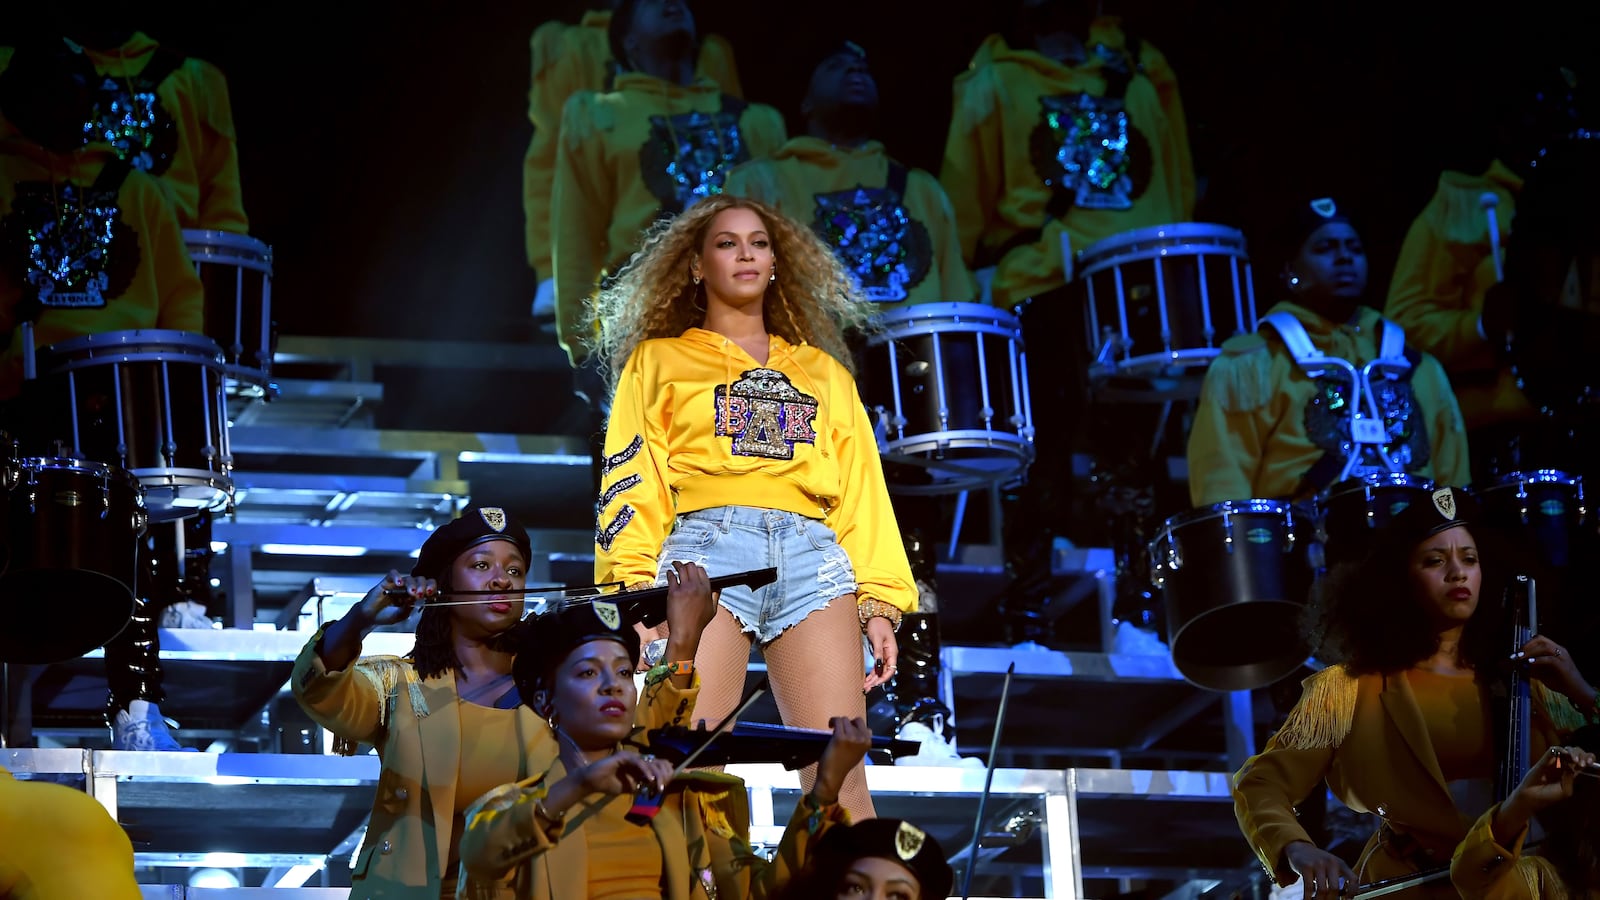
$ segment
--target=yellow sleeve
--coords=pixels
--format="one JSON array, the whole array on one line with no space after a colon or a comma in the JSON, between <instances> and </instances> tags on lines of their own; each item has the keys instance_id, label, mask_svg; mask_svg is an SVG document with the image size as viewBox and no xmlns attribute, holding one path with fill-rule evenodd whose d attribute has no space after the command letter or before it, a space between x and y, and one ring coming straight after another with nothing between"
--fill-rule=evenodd
<instances>
[{"instance_id":1,"label":"yellow sleeve","mask_svg":"<svg viewBox=\"0 0 1600 900\"><path fill-rule=\"evenodd\" d=\"M176 212L170 202L154 183L140 172L129 174L122 191L132 193L138 208L144 210L143 241L141 252L148 254L148 264L152 264L158 293L157 328L203 333L205 303L202 284L187 253Z\"/></svg>"},{"instance_id":2,"label":"yellow sleeve","mask_svg":"<svg viewBox=\"0 0 1600 900\"><path fill-rule=\"evenodd\" d=\"M667 447L658 421L652 415L647 380L656 374L642 361L643 352L635 349L618 380L605 439L601 495L598 504L595 558L596 583L655 584L660 548L672 526L675 510L667 475Z\"/></svg>"},{"instance_id":3,"label":"yellow sleeve","mask_svg":"<svg viewBox=\"0 0 1600 900\"><path fill-rule=\"evenodd\" d=\"M1434 481L1438 484L1464 487L1470 483L1471 476L1467 434L1457 400L1444 370L1434 357L1425 355L1413 380L1425 379L1427 397L1425 403L1431 419L1430 440L1432 447L1432 465Z\"/></svg>"},{"instance_id":4,"label":"yellow sleeve","mask_svg":"<svg viewBox=\"0 0 1600 900\"><path fill-rule=\"evenodd\" d=\"M722 93L743 99L743 92L731 44L722 36L715 34L707 34L702 42L697 63L697 74L710 78L717 83Z\"/></svg>"},{"instance_id":5,"label":"yellow sleeve","mask_svg":"<svg viewBox=\"0 0 1600 900\"><path fill-rule=\"evenodd\" d=\"M1492 822L1499 808L1497 804L1479 817L1453 854L1450 869L1451 880L1463 900L1534 900L1546 896L1544 888L1550 873L1531 858L1521 856L1527 833L1526 828L1508 845L1501 843L1492 832Z\"/></svg>"},{"instance_id":6,"label":"yellow sleeve","mask_svg":"<svg viewBox=\"0 0 1600 900\"><path fill-rule=\"evenodd\" d=\"M647 731L660 728L676 726L689 727L691 722L701 685L700 677L697 672L691 675L690 687L681 689L674 686L663 665L646 673L644 693L636 707L636 724ZM658 680L652 681L658 670L661 674Z\"/></svg>"},{"instance_id":7,"label":"yellow sleeve","mask_svg":"<svg viewBox=\"0 0 1600 900\"><path fill-rule=\"evenodd\" d=\"M208 63L196 61L193 76L196 103L206 132L198 142L196 168L199 184L198 228L249 234L249 222L243 206L238 163L237 142L226 79L221 71Z\"/></svg>"},{"instance_id":8,"label":"yellow sleeve","mask_svg":"<svg viewBox=\"0 0 1600 900\"><path fill-rule=\"evenodd\" d=\"M529 264L541 278L551 278L550 217L561 116L565 100L579 90L598 90L603 85L582 83L578 62L565 53L565 36L571 26L559 21L549 21L535 29L530 39L531 66L528 115L534 129L524 161L523 196L525 219L525 248Z\"/></svg>"},{"instance_id":9,"label":"yellow sleeve","mask_svg":"<svg viewBox=\"0 0 1600 900\"><path fill-rule=\"evenodd\" d=\"M1204 378L1186 450L1190 496L1194 506L1201 507L1228 500L1251 499L1256 474L1273 427L1270 412L1270 358L1265 343L1239 354L1225 352L1212 362Z\"/></svg>"},{"instance_id":10,"label":"yellow sleeve","mask_svg":"<svg viewBox=\"0 0 1600 900\"><path fill-rule=\"evenodd\" d=\"M829 830L836 826L850 824L848 813L837 804L827 806L813 805L808 795L803 795L797 803L773 857L760 868L751 888L750 896L756 900L776 895L801 871L813 848Z\"/></svg>"},{"instance_id":11,"label":"yellow sleeve","mask_svg":"<svg viewBox=\"0 0 1600 900\"><path fill-rule=\"evenodd\" d=\"M907 205L923 211L933 244L933 258L943 301L972 302L978 295L977 285L963 258L959 232L954 210L948 196L937 180L922 170L914 170L908 174L908 193L914 192L920 196L914 205L908 200Z\"/></svg>"},{"instance_id":12,"label":"yellow sleeve","mask_svg":"<svg viewBox=\"0 0 1600 900\"><path fill-rule=\"evenodd\" d=\"M134 875L135 859L129 836L101 804L82 791L46 782L17 780L0 768L0 855L0 897L45 900L57 898L100 898L107 900L137 900L143 895Z\"/></svg>"},{"instance_id":13,"label":"yellow sleeve","mask_svg":"<svg viewBox=\"0 0 1600 900\"><path fill-rule=\"evenodd\" d=\"M797 214L793 211L785 209L770 160L764 159L752 159L729 169L724 181L723 192L730 195L752 199L771 205L792 216Z\"/></svg>"},{"instance_id":14,"label":"yellow sleeve","mask_svg":"<svg viewBox=\"0 0 1600 900\"><path fill-rule=\"evenodd\" d=\"M1176 168L1184 222L1192 218L1196 203L1197 185L1187 130L1186 116L1180 94L1176 75L1162 52L1147 42L1141 40L1139 65L1156 89L1161 107L1165 116L1170 134L1167 152Z\"/></svg>"},{"instance_id":15,"label":"yellow sleeve","mask_svg":"<svg viewBox=\"0 0 1600 900\"><path fill-rule=\"evenodd\" d=\"M551 772L523 781L494 788L473 802L463 814L464 827L459 846L460 862L468 880L479 882L498 881L514 868L555 846L562 834L563 824L552 821L538 812L539 803L547 795ZM472 896L464 886L460 896Z\"/></svg>"},{"instance_id":16,"label":"yellow sleeve","mask_svg":"<svg viewBox=\"0 0 1600 900\"><path fill-rule=\"evenodd\" d=\"M607 242L608 223L616 207L614 173L607 170L602 137L595 121L597 93L582 92L569 99L563 109L551 203L551 241L558 341L574 365L584 359L588 352L586 346L589 301L610 252Z\"/></svg>"},{"instance_id":17,"label":"yellow sleeve","mask_svg":"<svg viewBox=\"0 0 1600 900\"><path fill-rule=\"evenodd\" d=\"M787 140L786 128L782 115L773 107L760 103L748 105L740 117L740 130L748 148L751 159L760 159L773 156Z\"/></svg>"},{"instance_id":18,"label":"yellow sleeve","mask_svg":"<svg viewBox=\"0 0 1600 900\"><path fill-rule=\"evenodd\" d=\"M999 102L997 78L988 65L981 65L955 79L952 119L947 138L939 179L950 201L957 225L962 256L969 265L975 266L981 244L988 235L996 214L996 202L1002 194L1003 162L1001 151L997 109Z\"/></svg>"},{"instance_id":19,"label":"yellow sleeve","mask_svg":"<svg viewBox=\"0 0 1600 900\"><path fill-rule=\"evenodd\" d=\"M1384 314L1405 330L1409 342L1438 358L1439 362L1453 371L1492 367L1495 361L1487 342L1478 333L1479 313L1468 290L1475 266L1457 258L1450 245L1437 230L1426 210L1412 224L1403 243L1393 272Z\"/></svg>"},{"instance_id":20,"label":"yellow sleeve","mask_svg":"<svg viewBox=\"0 0 1600 900\"><path fill-rule=\"evenodd\" d=\"M349 742L377 743L384 729L387 692L384 687L386 670L392 665L405 665L389 657L359 659L345 670L329 671L316 651L326 627L318 630L302 649L291 672L290 683L292 694L305 712L321 726Z\"/></svg>"},{"instance_id":21,"label":"yellow sleeve","mask_svg":"<svg viewBox=\"0 0 1600 900\"><path fill-rule=\"evenodd\" d=\"M888 603L906 612L916 612L918 598L900 530L889 498L873 427L852 380L848 392L836 391L835 395L849 404L850 425L836 429L832 439L843 481L838 503L825 520L851 561L856 579L858 604L872 599ZM840 377L849 378L841 370Z\"/></svg>"}]
</instances>

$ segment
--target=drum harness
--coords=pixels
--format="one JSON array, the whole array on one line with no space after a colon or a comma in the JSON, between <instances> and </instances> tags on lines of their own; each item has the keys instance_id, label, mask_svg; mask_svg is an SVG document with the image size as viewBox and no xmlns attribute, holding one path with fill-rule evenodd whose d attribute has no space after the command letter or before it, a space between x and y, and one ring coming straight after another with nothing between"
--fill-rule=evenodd
<instances>
[{"instance_id":1,"label":"drum harness","mask_svg":"<svg viewBox=\"0 0 1600 900\"><path fill-rule=\"evenodd\" d=\"M1347 479L1361 457L1363 445L1371 446L1391 473L1404 473L1404 467L1392 458L1384 447L1387 436L1382 414L1378 407L1371 379L1374 370L1391 379L1409 379L1420 357L1407 352L1403 328L1383 318L1378 356L1358 369L1347 360L1322 354L1312 341L1303 325L1289 312L1279 311L1262 317L1261 324L1273 326L1297 364L1307 377L1314 379L1336 369L1346 375L1349 381L1350 440L1348 453L1336 477L1328 477L1340 461L1331 454L1325 454L1306 475L1305 481L1318 488ZM1362 399L1367 406L1363 412Z\"/></svg>"}]
</instances>

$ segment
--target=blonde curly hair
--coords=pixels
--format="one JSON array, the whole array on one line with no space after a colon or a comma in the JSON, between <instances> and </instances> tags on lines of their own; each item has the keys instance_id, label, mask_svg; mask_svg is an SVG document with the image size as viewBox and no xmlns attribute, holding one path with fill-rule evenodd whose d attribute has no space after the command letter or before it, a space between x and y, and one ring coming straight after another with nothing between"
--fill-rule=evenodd
<instances>
[{"instance_id":1,"label":"blonde curly hair","mask_svg":"<svg viewBox=\"0 0 1600 900\"><path fill-rule=\"evenodd\" d=\"M845 335L854 330L870 330L874 306L863 298L858 283L826 245L810 229L765 204L746 198L720 194L705 198L671 220L659 222L648 231L640 248L607 287L598 292L591 306L590 350L602 367L611 388L635 348L644 340L676 336L704 322L705 302L691 276L689 263L699 256L714 218L725 210L743 208L755 212L764 222L777 264L777 277L767 288L763 303L765 329L793 344L807 343L823 350L855 374Z\"/></svg>"}]
</instances>

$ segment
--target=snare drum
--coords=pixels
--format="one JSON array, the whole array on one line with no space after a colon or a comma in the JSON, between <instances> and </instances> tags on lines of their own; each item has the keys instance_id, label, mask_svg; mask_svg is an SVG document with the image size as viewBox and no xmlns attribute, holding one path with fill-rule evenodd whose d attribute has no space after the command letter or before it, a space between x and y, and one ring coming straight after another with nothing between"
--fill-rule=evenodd
<instances>
[{"instance_id":1,"label":"snare drum","mask_svg":"<svg viewBox=\"0 0 1600 900\"><path fill-rule=\"evenodd\" d=\"M99 462L70 458L26 458L5 460L3 478L7 501L3 574L0 578L0 604L6 623L0 630L0 662L46 664L78 657L115 637L130 621L133 611L138 542L147 525L141 487L126 471Z\"/></svg>"},{"instance_id":2,"label":"snare drum","mask_svg":"<svg viewBox=\"0 0 1600 900\"><path fill-rule=\"evenodd\" d=\"M1115 377L1162 378L1198 373L1219 354L1222 342L1236 334L1254 332L1257 318L1250 265L1242 232L1225 226L1202 223L1181 223L1129 231L1097 242L1082 250L1077 259L1077 278L1084 284L1090 379Z\"/></svg>"},{"instance_id":3,"label":"snare drum","mask_svg":"<svg viewBox=\"0 0 1600 900\"><path fill-rule=\"evenodd\" d=\"M1301 616L1311 582L1303 522L1286 502L1256 499L1224 502L1168 518L1150 547L1152 583L1163 591L1168 629L1168 641L1174 665L1187 680L1203 688L1222 691L1245 690L1266 686L1294 672L1310 654L1301 630Z\"/></svg>"},{"instance_id":4,"label":"snare drum","mask_svg":"<svg viewBox=\"0 0 1600 900\"><path fill-rule=\"evenodd\" d=\"M1403 473L1369 474L1335 484L1321 492L1316 499L1318 519L1318 537L1323 546L1325 565L1330 567L1337 563L1361 561L1370 550L1372 539L1376 532L1412 503L1427 499L1434 486L1431 480Z\"/></svg>"},{"instance_id":5,"label":"snare drum","mask_svg":"<svg viewBox=\"0 0 1600 900\"><path fill-rule=\"evenodd\" d=\"M214 342L202 335L167 329L97 333L60 342L42 351L32 404L37 421L30 425L31 446L53 446L58 442L69 454L123 468L140 481L152 521L178 520L204 509L225 509L233 498L232 463L225 407L223 354Z\"/></svg>"},{"instance_id":6,"label":"snare drum","mask_svg":"<svg viewBox=\"0 0 1600 900\"><path fill-rule=\"evenodd\" d=\"M1551 469L1508 473L1489 486L1474 491L1482 504L1487 522L1517 539L1545 566L1557 569L1566 568L1578 544L1587 518L1582 477Z\"/></svg>"},{"instance_id":7,"label":"snare drum","mask_svg":"<svg viewBox=\"0 0 1600 900\"><path fill-rule=\"evenodd\" d=\"M885 468L901 465L928 470L937 486L957 491L980 483L1003 482L1021 474L1034 457L1026 352L1018 318L1006 311L974 303L945 302L915 305L883 314L881 331L868 341L863 369L863 398L887 429Z\"/></svg>"},{"instance_id":8,"label":"snare drum","mask_svg":"<svg viewBox=\"0 0 1600 900\"><path fill-rule=\"evenodd\" d=\"M227 376L243 384L264 387L269 384L276 336L271 307L271 290L273 263L271 247L247 235L221 231L185 229L182 235L204 288L206 334L221 347L225 355Z\"/></svg>"}]
</instances>

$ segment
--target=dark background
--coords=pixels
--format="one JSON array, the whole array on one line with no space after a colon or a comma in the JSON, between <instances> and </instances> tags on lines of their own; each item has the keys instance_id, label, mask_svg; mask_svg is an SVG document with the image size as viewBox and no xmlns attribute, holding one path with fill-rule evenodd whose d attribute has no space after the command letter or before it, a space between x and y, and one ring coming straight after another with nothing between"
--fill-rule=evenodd
<instances>
[{"instance_id":1,"label":"dark background","mask_svg":"<svg viewBox=\"0 0 1600 900\"><path fill-rule=\"evenodd\" d=\"M181 51L211 60L229 76L245 200L254 233L276 249L275 311L283 334L554 342L527 315L537 280L524 263L520 195L522 158L531 130L526 114L530 32L550 17L576 22L586 4L572 0L522 3L300 4L73 4L71 16L118 16ZM1336 192L1357 214L1372 257L1371 299L1379 305L1400 240L1446 164L1482 166L1483 97L1522 66L1596 59L1593 12L1575 12L1542 0L1475 11L1465 3L1328 4L1130 0L1105 4L1135 33L1164 51L1179 76L1203 195L1197 218L1238 224L1255 241L1294 196ZM949 118L950 84L984 36L1004 26L1015 0L953 4L879 0L813 0L792 4L699 0L693 4L701 32L718 32L733 42L747 98L778 106L796 134L800 96L818 51L846 36L867 48L884 104L881 138L901 161L937 172ZM0 32L39 27L47 13L11 8Z\"/></svg>"}]
</instances>

